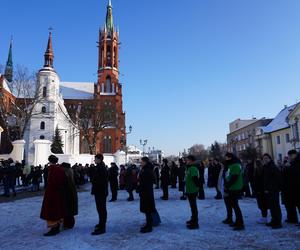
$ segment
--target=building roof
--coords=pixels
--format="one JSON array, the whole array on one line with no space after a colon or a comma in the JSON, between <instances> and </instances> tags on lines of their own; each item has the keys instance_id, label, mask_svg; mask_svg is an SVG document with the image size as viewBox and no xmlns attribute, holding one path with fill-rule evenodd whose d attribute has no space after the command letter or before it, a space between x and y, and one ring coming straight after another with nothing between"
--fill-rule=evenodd
<instances>
[{"instance_id":1,"label":"building roof","mask_svg":"<svg viewBox=\"0 0 300 250\"><path fill-rule=\"evenodd\" d=\"M60 85L60 91L63 97L63 99L79 99L84 100L93 99L94 97L94 83L88 82L61 82Z\"/></svg>"},{"instance_id":2,"label":"building roof","mask_svg":"<svg viewBox=\"0 0 300 250\"><path fill-rule=\"evenodd\" d=\"M294 104L294 105L287 107L286 107L279 112L279 113L273 120L270 124L263 128L264 133L271 133L280 130L285 129L289 127L288 121L288 117L289 115L294 109L297 105L298 104Z\"/></svg>"},{"instance_id":3,"label":"building roof","mask_svg":"<svg viewBox=\"0 0 300 250\"><path fill-rule=\"evenodd\" d=\"M6 77L1 77L1 73L0 76L0 80L4 81L2 82L3 86L4 89L10 93L12 93L8 85L8 83L6 79L4 78Z\"/></svg>"}]
</instances>

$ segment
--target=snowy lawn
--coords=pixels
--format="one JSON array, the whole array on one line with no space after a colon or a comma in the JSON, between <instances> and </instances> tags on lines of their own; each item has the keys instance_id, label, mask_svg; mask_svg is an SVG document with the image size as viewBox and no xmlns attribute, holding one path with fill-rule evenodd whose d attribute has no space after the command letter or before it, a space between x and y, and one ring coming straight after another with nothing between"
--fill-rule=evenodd
<instances>
[{"instance_id":1,"label":"snowy lawn","mask_svg":"<svg viewBox=\"0 0 300 250\"><path fill-rule=\"evenodd\" d=\"M154 249L250 249L300 249L300 228L284 224L284 228L275 231L256 223L260 214L254 199L245 199L241 201L241 207L245 218L246 230L241 232L235 232L221 222L225 217L225 210L223 202L214 200L214 190L206 190L207 200L198 202L200 229L195 231L186 230L185 223L190 217L188 201L179 201L180 194L176 190L170 189L170 201L162 201L158 198L162 195L160 190L156 191L156 205L162 219L162 225L149 234L144 235L139 233L140 226L144 223L144 215L139 212L139 199L131 203L126 202L127 194L124 190L119 192L119 200L115 203L108 203L108 215L107 234L100 236L90 236L91 232L98 219L93 198L88 191L79 193L79 215L76 219L76 226L73 230L63 232L52 238L46 238L41 235L47 231L44 221L39 219L42 197L35 197L8 203L0 204L0 249L31 249L71 250L80 249ZM286 217L284 209L282 217Z\"/></svg>"}]
</instances>

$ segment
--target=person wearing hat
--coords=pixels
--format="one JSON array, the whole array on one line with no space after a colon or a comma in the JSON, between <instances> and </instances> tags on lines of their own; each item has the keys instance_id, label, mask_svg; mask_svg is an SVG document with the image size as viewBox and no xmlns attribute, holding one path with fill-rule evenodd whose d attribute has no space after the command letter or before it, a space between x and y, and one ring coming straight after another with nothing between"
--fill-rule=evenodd
<instances>
[{"instance_id":1,"label":"person wearing hat","mask_svg":"<svg viewBox=\"0 0 300 250\"><path fill-rule=\"evenodd\" d=\"M52 154L48 159L49 163L48 176L48 183L45 191L40 218L47 221L47 225L50 230L43 236L52 236L56 235L60 233L60 225L64 218L66 214L65 193L66 186L67 182L66 176L64 170L58 163L58 158Z\"/></svg>"},{"instance_id":2,"label":"person wearing hat","mask_svg":"<svg viewBox=\"0 0 300 250\"><path fill-rule=\"evenodd\" d=\"M197 196L199 191L199 186L198 188L199 182L199 172L197 167L196 166L196 158L192 155L190 155L186 157L187 168L186 173L186 195L187 195L192 214L191 220L187 221L187 228L193 230L193 229L197 229L199 228L198 219Z\"/></svg>"}]
</instances>

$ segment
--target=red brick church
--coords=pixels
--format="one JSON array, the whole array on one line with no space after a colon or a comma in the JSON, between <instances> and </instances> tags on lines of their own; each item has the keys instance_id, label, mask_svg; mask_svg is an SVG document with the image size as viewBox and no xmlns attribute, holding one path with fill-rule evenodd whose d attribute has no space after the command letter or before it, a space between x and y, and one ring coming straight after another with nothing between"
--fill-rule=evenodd
<instances>
[{"instance_id":1,"label":"red brick church","mask_svg":"<svg viewBox=\"0 0 300 250\"><path fill-rule=\"evenodd\" d=\"M109 116L113 116L113 123L105 127L102 131L97 134L96 147L96 152L107 153L114 153L126 146L126 138L125 115L123 111L122 94L122 86L119 81L119 33L114 26L111 0L109 0L107 8L106 19L104 27L100 29L98 47L99 51L98 54L99 58L98 63L98 78L96 83L61 82L60 86L60 90L65 102L65 105L70 115L74 118L79 107L91 107L91 105L96 105L96 112L100 113L109 107L114 111L107 115ZM81 130L80 141L80 153L89 153L89 148ZM91 130L89 133L93 133Z\"/></svg>"}]
</instances>

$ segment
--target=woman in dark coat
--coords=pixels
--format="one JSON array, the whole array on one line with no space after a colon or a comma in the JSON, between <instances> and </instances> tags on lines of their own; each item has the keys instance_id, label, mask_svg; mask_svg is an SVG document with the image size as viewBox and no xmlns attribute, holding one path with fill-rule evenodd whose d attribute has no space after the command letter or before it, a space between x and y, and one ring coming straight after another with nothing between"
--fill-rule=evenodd
<instances>
[{"instance_id":1,"label":"woman in dark coat","mask_svg":"<svg viewBox=\"0 0 300 250\"><path fill-rule=\"evenodd\" d=\"M152 225L153 223L152 214L156 212L155 202L154 197L153 184L155 183L155 179L153 171L153 167L151 163L150 162L148 157L143 157L141 162L142 168L139 177L139 181L138 190L140 197L140 211L146 215L146 224L145 226L141 228L140 232L143 233L148 233L152 231Z\"/></svg>"},{"instance_id":2,"label":"woman in dark coat","mask_svg":"<svg viewBox=\"0 0 300 250\"><path fill-rule=\"evenodd\" d=\"M179 192L182 192L182 196L179 198L182 200L186 200L187 198L185 192L185 177L186 169L186 165L183 159L179 159L179 168L178 172L179 186Z\"/></svg>"},{"instance_id":3,"label":"woman in dark coat","mask_svg":"<svg viewBox=\"0 0 300 250\"><path fill-rule=\"evenodd\" d=\"M54 236L60 232L60 224L62 220L66 215L66 210L65 191L67 182L66 177L64 170L61 166L57 164L58 162L58 158L52 154L48 159L50 164L48 171L48 176L47 185L44 196L41 212L40 218L47 221L47 225L50 230L48 233L44 234L44 236Z\"/></svg>"},{"instance_id":4,"label":"woman in dark coat","mask_svg":"<svg viewBox=\"0 0 300 250\"><path fill-rule=\"evenodd\" d=\"M67 180L65 193L66 209L66 214L64 218L64 229L71 229L73 228L75 224L75 220L74 216L79 214L78 213L78 198L76 186L75 184L73 170L71 169L71 165L67 163L62 163L62 166L64 170L66 177L66 182Z\"/></svg>"}]
</instances>

